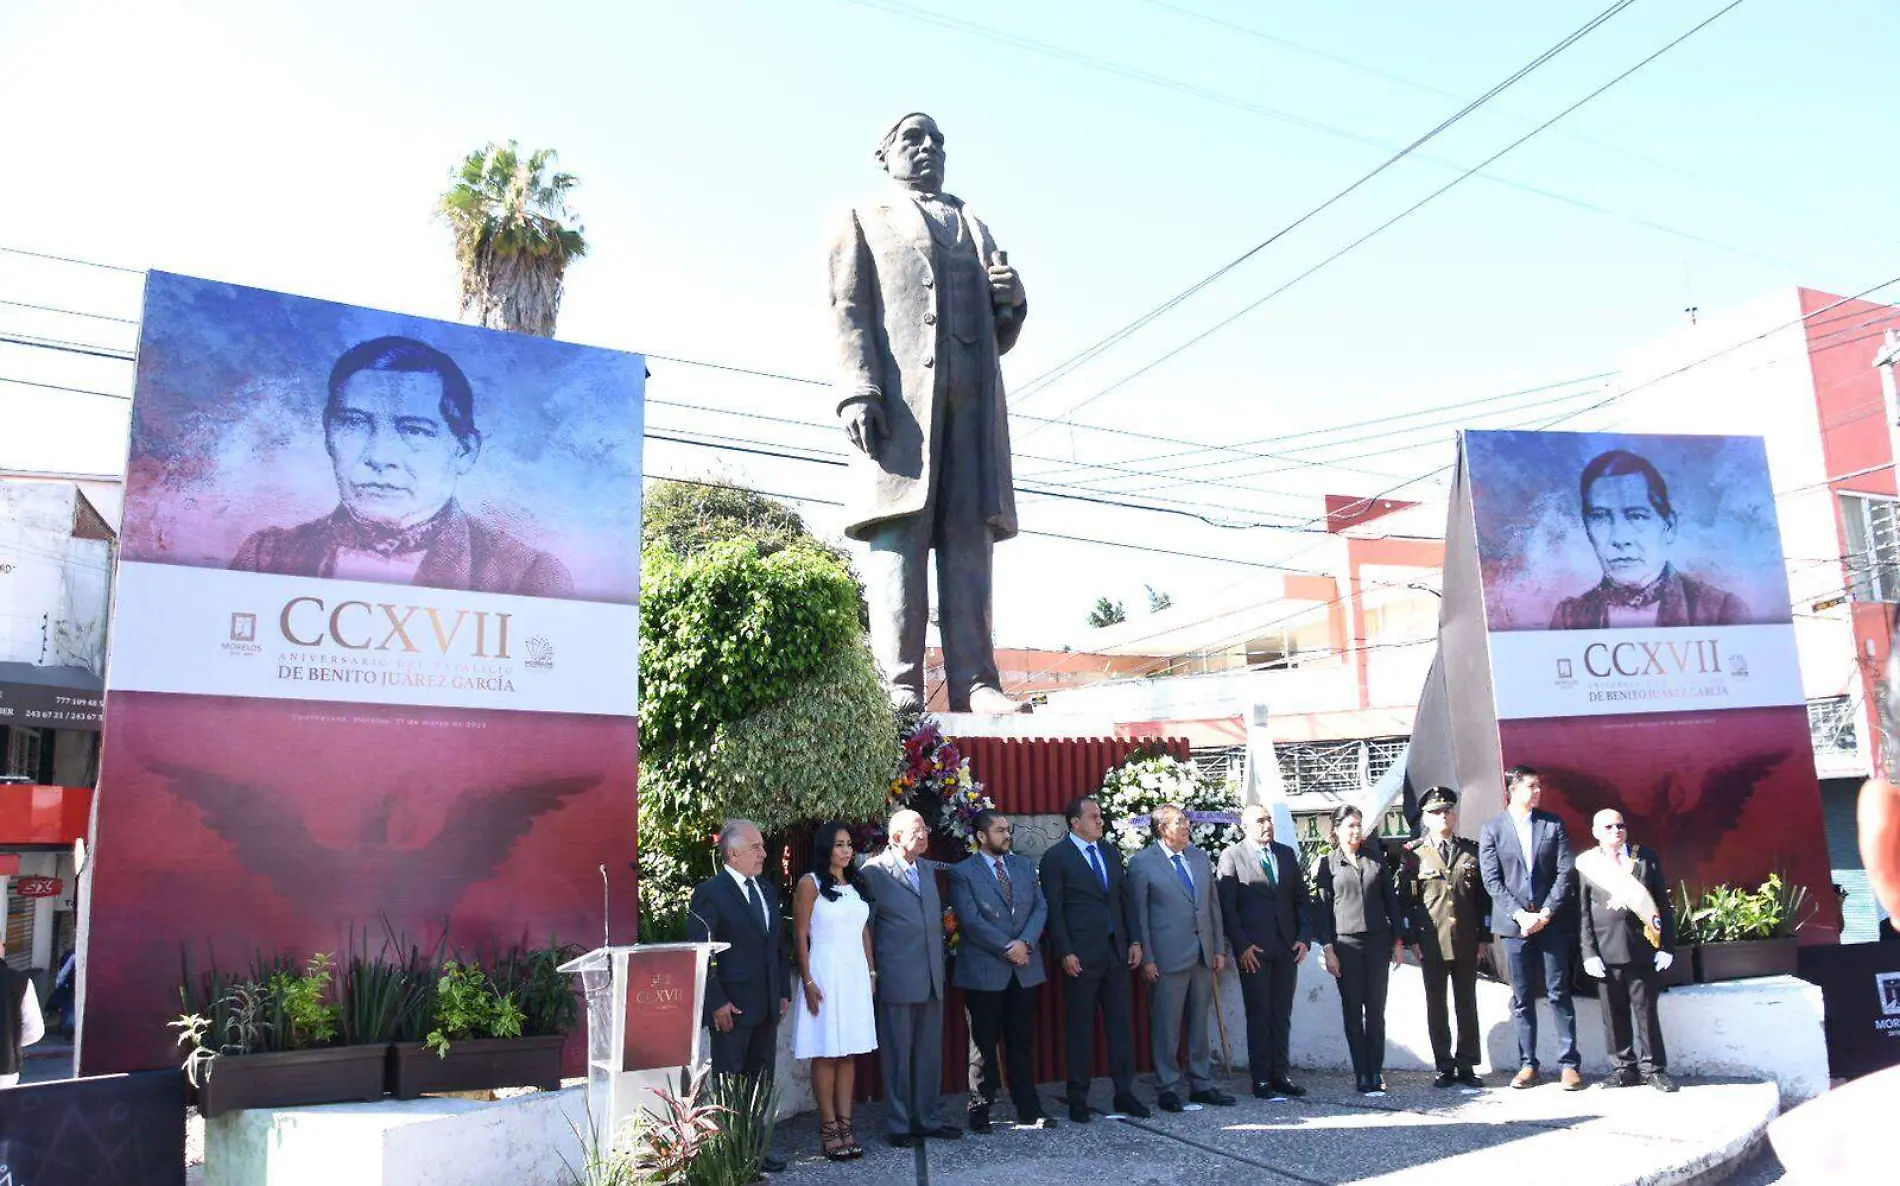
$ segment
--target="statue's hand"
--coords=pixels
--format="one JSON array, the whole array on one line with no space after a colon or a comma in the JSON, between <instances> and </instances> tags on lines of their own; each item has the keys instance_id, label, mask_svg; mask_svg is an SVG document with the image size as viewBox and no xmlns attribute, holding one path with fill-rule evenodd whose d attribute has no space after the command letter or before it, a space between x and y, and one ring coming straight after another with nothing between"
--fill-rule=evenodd
<instances>
[{"instance_id":1,"label":"statue's hand","mask_svg":"<svg viewBox=\"0 0 1900 1186\"><path fill-rule=\"evenodd\" d=\"M994 303L999 306L1018 306L1024 304L1026 299L1019 275L1011 265L992 262L987 269Z\"/></svg>"},{"instance_id":2,"label":"statue's hand","mask_svg":"<svg viewBox=\"0 0 1900 1186\"><path fill-rule=\"evenodd\" d=\"M855 405L846 414L846 431L851 444L869 458L876 459L882 442L887 435L883 411L879 402L866 400Z\"/></svg>"}]
</instances>

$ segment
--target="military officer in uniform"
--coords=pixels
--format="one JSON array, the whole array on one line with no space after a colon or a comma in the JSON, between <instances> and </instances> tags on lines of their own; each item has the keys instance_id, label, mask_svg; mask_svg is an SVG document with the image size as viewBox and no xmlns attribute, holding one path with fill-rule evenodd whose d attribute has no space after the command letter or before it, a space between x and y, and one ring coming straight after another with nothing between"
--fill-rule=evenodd
<instances>
[{"instance_id":1,"label":"military officer in uniform","mask_svg":"<svg viewBox=\"0 0 1900 1186\"><path fill-rule=\"evenodd\" d=\"M1428 1029L1437 1071L1433 1086L1445 1089L1455 1084L1476 1089L1485 1085L1474 1069L1480 1057L1480 1036L1476 998L1477 967L1488 947L1490 900L1482 882L1477 842L1453 834L1456 827L1458 794L1449 787L1437 786L1428 789L1420 801L1425 834L1403 847L1401 888L1414 954L1420 959L1426 992ZM1457 1021L1457 1046L1453 1048L1446 998L1448 980Z\"/></svg>"}]
</instances>

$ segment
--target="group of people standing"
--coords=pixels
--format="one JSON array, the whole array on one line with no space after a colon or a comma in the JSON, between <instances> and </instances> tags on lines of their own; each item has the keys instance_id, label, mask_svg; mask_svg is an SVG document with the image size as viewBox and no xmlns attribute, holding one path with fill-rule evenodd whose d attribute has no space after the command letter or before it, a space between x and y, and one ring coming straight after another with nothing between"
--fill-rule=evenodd
<instances>
[{"instance_id":1,"label":"group of people standing","mask_svg":"<svg viewBox=\"0 0 1900 1186\"><path fill-rule=\"evenodd\" d=\"M1018 1125L1054 1127L1035 1086L1032 1031L1037 991L1053 973L1065 1002L1067 1106L1071 1122L1088 1123L1097 1016L1102 1017L1114 1112L1138 1118L1152 1114L1134 1092L1133 977L1145 981L1157 1106L1166 1111L1237 1102L1214 1083L1209 1028L1216 979L1233 963L1244 1003L1252 1094L1270 1100L1306 1094L1291 1078L1288 1047L1298 968L1317 942L1325 969L1337 978L1347 1045L1360 1092L1383 1095L1387 976L1409 947L1423 970L1436 1086L1480 1089L1477 971L1495 937L1510 975L1520 1064L1512 1088L1538 1084L1536 996L1547 997L1560 1036L1560 1080L1567 1090L1582 1086L1569 988L1571 959L1580 942L1584 968L1601 982L1613 1088L1645 1081L1672 1092L1656 1011L1656 978L1672 961L1673 927L1655 853L1627 844L1620 812L1597 813L1597 847L1574 859L1561 820L1537 809L1539 776L1522 766L1506 775L1508 806L1474 842L1456 835L1457 792L1437 786L1422 796L1423 833L1390 859L1354 806L1334 814L1334 847L1314 865L1312 894L1294 848L1276 839L1271 812L1256 804L1242 811L1243 837L1214 860L1191 842L1192 821L1179 805L1161 806L1149 819L1155 840L1124 864L1095 798L1080 797L1064 809L1069 834L1035 861L1014 853L1011 819L992 809L974 819L975 852L951 865L928 859L929 825L913 810L893 814L882 851L861 860L850 826L826 822L815 831L810 866L794 885L790 965L777 895L762 875L764 839L750 821L730 820L718 838L726 868L695 890L689 915L692 938L731 945L713 959L704 1001L715 1073L771 1075L779 1022L791 1017L795 1058L810 1060L824 1156L839 1161L863 1156L853 1125L856 1056L877 1050L888 1100L886 1141L900 1148L964 1133L938 1116L944 1006L951 985L963 990L971 1037L969 1131L987 1133L1006 1080ZM958 957L946 967L944 905L957 919Z\"/></svg>"}]
</instances>

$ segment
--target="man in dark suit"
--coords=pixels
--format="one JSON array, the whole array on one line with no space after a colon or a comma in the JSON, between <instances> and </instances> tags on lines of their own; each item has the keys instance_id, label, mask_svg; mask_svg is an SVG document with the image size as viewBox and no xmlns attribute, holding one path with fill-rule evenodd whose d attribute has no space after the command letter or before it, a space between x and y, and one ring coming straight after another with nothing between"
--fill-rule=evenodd
<instances>
[{"instance_id":1,"label":"man in dark suit","mask_svg":"<svg viewBox=\"0 0 1900 1186\"><path fill-rule=\"evenodd\" d=\"M1226 936L1235 952L1246 1018L1248 1054L1253 1093L1258 1098L1297 1097L1306 1090L1290 1080L1288 1055L1291 1014L1300 962L1305 958L1311 941L1308 893L1295 850L1275 841L1272 812L1256 803L1242 810L1243 840L1222 851L1217 871L1217 888Z\"/></svg>"},{"instance_id":2,"label":"man in dark suit","mask_svg":"<svg viewBox=\"0 0 1900 1186\"><path fill-rule=\"evenodd\" d=\"M1040 947L1049 910L1032 861L1012 853L1013 826L1002 813L986 809L972 821L980 849L948 872L950 897L962 938L952 982L964 990L972 1041L968 1127L977 1134L992 1131L990 1112L1001 1089L998 1062L999 1036L1007 1056L1009 1087L1020 1124L1052 1128L1035 1088L1032 1024L1037 988L1046 978Z\"/></svg>"},{"instance_id":3,"label":"man in dark suit","mask_svg":"<svg viewBox=\"0 0 1900 1186\"><path fill-rule=\"evenodd\" d=\"M1599 584L1558 604L1550 629L1557 630L1639 626L1675 627L1743 624L1752 620L1742 599L1708 582L1679 573L1668 559L1679 521L1663 477L1650 460L1618 448L1599 455L1588 463L1580 476L1579 494L1585 529L1604 574Z\"/></svg>"},{"instance_id":4,"label":"man in dark suit","mask_svg":"<svg viewBox=\"0 0 1900 1186\"><path fill-rule=\"evenodd\" d=\"M1607 1047L1614 1069L1601 1085L1613 1089L1645 1082L1667 1093L1678 1089L1669 1074L1657 1006L1657 976L1673 964L1674 924L1658 856L1650 849L1628 843L1625 819L1616 809L1603 809L1592 820L1598 847L1579 856L1581 947L1585 971L1602 982L1601 1002Z\"/></svg>"},{"instance_id":5,"label":"man in dark suit","mask_svg":"<svg viewBox=\"0 0 1900 1186\"><path fill-rule=\"evenodd\" d=\"M1437 786L1428 789L1419 802L1426 833L1404 846L1400 884L1414 952L1419 957L1426 994L1428 1031L1437 1072L1433 1086L1446 1089L1456 1084L1475 1090L1485 1085L1474 1069L1481 1058L1476 991L1477 969L1488 950L1490 900L1484 889L1477 843L1455 835L1458 797L1452 788ZM1448 983L1457 1021L1457 1044L1454 1052L1446 995Z\"/></svg>"},{"instance_id":6,"label":"man in dark suit","mask_svg":"<svg viewBox=\"0 0 1900 1186\"><path fill-rule=\"evenodd\" d=\"M1115 1110L1142 1119L1152 1114L1133 1094L1134 1068L1130 971L1143 961L1129 905L1122 862L1114 846L1104 842L1105 824L1098 802L1087 796L1070 803L1065 811L1070 835L1047 850L1040 863L1040 879L1048 904L1047 941L1063 972L1066 1015L1067 1089L1071 1119L1084 1124L1091 1118L1087 1097L1092 1075L1095 1017L1100 1009L1106 1034Z\"/></svg>"},{"instance_id":7,"label":"man in dark suit","mask_svg":"<svg viewBox=\"0 0 1900 1186\"><path fill-rule=\"evenodd\" d=\"M725 864L721 872L695 888L689 907L688 936L692 942L724 942L731 946L711 958L704 998L704 1023L711 1027L711 1062L714 1073L772 1077L775 1068L778 1023L790 1008L790 979L783 924L775 889L761 878L767 855L760 828L747 819L728 820L718 837ZM769 1173L784 1169L784 1162L768 1155L760 1165Z\"/></svg>"},{"instance_id":8,"label":"man in dark suit","mask_svg":"<svg viewBox=\"0 0 1900 1186\"><path fill-rule=\"evenodd\" d=\"M514 538L500 527L467 514L455 498L457 483L478 461L483 440L475 424L473 394L467 377L448 355L420 341L392 335L360 343L344 353L332 367L323 419L325 442L337 484L339 504L329 515L289 528L266 528L249 535L231 562L232 570L549 597L572 596L573 579L559 560Z\"/></svg>"},{"instance_id":9,"label":"man in dark suit","mask_svg":"<svg viewBox=\"0 0 1900 1186\"><path fill-rule=\"evenodd\" d=\"M943 866L926 858L930 832L920 813L903 809L890 818L887 847L861 867L873 899L870 922L875 963L875 1006L878 1043L887 1096L888 1141L893 1147L911 1147L926 1138L957 1139L963 1131L937 1119L942 1073L943 1004L948 988L944 963L945 929L936 871Z\"/></svg>"},{"instance_id":10,"label":"man in dark suit","mask_svg":"<svg viewBox=\"0 0 1900 1186\"><path fill-rule=\"evenodd\" d=\"M1571 950L1575 942L1573 857L1563 823L1553 814L1536 809L1542 790L1536 770L1520 764L1506 773L1507 810L1486 823L1479 840L1479 858L1483 884L1492 901L1492 929L1503 948L1512 985L1512 1012L1518 1041L1520 1069L1510 1083L1513 1088L1526 1089L1539 1083L1540 1069L1537 1053L1536 987L1540 973L1561 1043L1561 1082L1565 1090L1580 1090L1583 1086L1570 989Z\"/></svg>"}]
</instances>

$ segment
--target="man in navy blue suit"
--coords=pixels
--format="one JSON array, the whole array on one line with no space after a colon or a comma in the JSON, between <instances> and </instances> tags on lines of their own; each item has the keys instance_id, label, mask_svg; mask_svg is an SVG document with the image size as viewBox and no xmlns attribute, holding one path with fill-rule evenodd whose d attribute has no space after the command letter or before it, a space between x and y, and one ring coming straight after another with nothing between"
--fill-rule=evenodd
<instances>
[{"instance_id":1,"label":"man in navy blue suit","mask_svg":"<svg viewBox=\"0 0 1900 1186\"><path fill-rule=\"evenodd\" d=\"M1505 955L1513 990L1512 1007L1521 1065L1510 1086L1521 1090L1538 1084L1541 1073L1537 1053L1536 987L1540 973L1562 1047L1559 1058L1561 1084L1566 1091L1584 1087L1576 1038L1575 1013L1570 991L1570 955L1576 942L1575 921L1569 909L1575 895L1573 856L1563 823L1553 814L1536 809L1542 789L1536 770L1519 764L1505 774L1507 809L1484 825L1479 846L1481 876L1492 901L1492 928Z\"/></svg>"}]
</instances>

